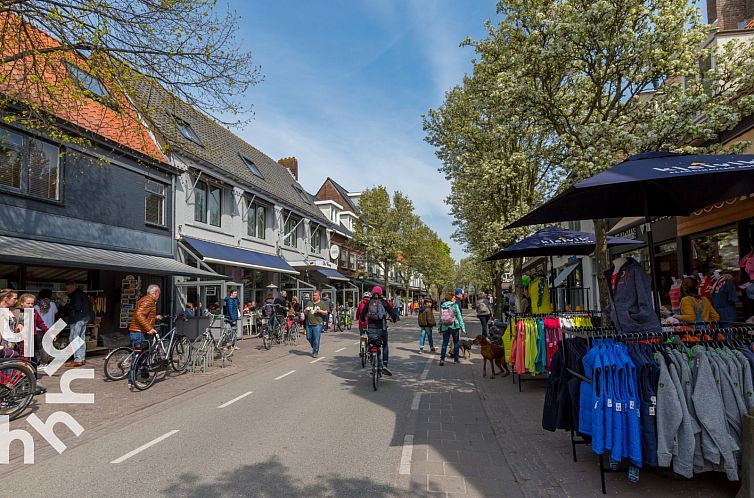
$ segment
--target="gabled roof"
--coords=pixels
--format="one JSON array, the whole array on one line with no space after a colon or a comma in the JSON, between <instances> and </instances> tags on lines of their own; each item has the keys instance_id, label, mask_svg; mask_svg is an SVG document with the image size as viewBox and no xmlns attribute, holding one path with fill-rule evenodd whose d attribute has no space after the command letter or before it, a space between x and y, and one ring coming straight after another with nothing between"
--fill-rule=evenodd
<instances>
[{"instance_id":1,"label":"gabled roof","mask_svg":"<svg viewBox=\"0 0 754 498\"><path fill-rule=\"evenodd\" d=\"M353 203L348 194L348 191L335 181L336 180L331 179L333 178L327 177L325 184L328 180L338 192L343 199L344 203L344 209L354 212L356 211L356 207Z\"/></svg>"},{"instance_id":2,"label":"gabled roof","mask_svg":"<svg viewBox=\"0 0 754 498\"><path fill-rule=\"evenodd\" d=\"M135 88L133 97L141 111L171 149L178 153L208 164L229 174L248 186L250 190L268 194L272 198L278 200L286 207L328 226L332 224L314 203L316 199L303 188L292 176L287 169L215 121L172 94L154 81L146 80ZM189 124L199 140L199 144L187 138L178 130L177 124L179 120ZM244 158L252 161L262 178L252 172Z\"/></svg>"},{"instance_id":3,"label":"gabled roof","mask_svg":"<svg viewBox=\"0 0 754 498\"><path fill-rule=\"evenodd\" d=\"M138 114L125 95L115 92L107 81L100 82L110 94L113 102L109 105L94 99L80 88L69 73L66 62L87 73L90 61L67 50L62 50L43 53L36 53L0 66L0 92L22 104L31 104L49 115L73 125L80 129L164 163L165 159L148 131L139 118ZM0 14L0 43L7 55L28 51L60 47L59 41L30 24L24 23L16 16L9 14Z\"/></svg>"}]
</instances>

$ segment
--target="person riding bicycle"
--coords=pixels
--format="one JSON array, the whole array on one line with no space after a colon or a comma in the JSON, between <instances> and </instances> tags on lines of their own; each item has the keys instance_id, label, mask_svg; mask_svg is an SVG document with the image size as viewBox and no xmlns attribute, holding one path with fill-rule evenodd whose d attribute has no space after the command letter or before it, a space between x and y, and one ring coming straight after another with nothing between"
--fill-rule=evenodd
<instances>
[{"instance_id":1,"label":"person riding bicycle","mask_svg":"<svg viewBox=\"0 0 754 498\"><path fill-rule=\"evenodd\" d=\"M367 332L370 337L374 335L379 336L382 342L382 351L383 371L385 375L392 376L392 373L388 369L389 352L388 343L387 318L390 318L394 323L399 319L390 302L385 299L383 295L383 289L379 286L375 286L372 290L370 299L359 314L359 320L367 323Z\"/></svg>"},{"instance_id":2,"label":"person riding bicycle","mask_svg":"<svg viewBox=\"0 0 754 498\"><path fill-rule=\"evenodd\" d=\"M359 324L359 329L360 335L366 335L367 331L367 321L362 319L361 316L362 311L369 301L371 297L371 292L364 292L363 297L357 308L356 316Z\"/></svg>"}]
</instances>

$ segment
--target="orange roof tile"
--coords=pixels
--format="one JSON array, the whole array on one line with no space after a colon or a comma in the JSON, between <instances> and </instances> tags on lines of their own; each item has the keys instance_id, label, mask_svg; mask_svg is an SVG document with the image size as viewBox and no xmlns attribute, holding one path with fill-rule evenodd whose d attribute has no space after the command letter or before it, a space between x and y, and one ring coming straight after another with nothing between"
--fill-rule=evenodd
<instances>
[{"instance_id":1,"label":"orange roof tile","mask_svg":"<svg viewBox=\"0 0 754 498\"><path fill-rule=\"evenodd\" d=\"M86 71L91 62L72 52L62 50L43 53L30 53L16 60L0 65L0 92L16 100L33 106L40 110L123 146L162 162L165 158L147 129L140 120L136 111L124 94L110 90L114 85L104 84L116 104L109 106L88 96L70 76L64 62L72 63ZM6 56L53 47L60 46L58 41L30 24L22 22L18 17L7 14L0 17L0 48Z\"/></svg>"},{"instance_id":2,"label":"orange roof tile","mask_svg":"<svg viewBox=\"0 0 754 498\"><path fill-rule=\"evenodd\" d=\"M750 29L754 28L754 18L753 18L746 24L745 29Z\"/></svg>"}]
</instances>

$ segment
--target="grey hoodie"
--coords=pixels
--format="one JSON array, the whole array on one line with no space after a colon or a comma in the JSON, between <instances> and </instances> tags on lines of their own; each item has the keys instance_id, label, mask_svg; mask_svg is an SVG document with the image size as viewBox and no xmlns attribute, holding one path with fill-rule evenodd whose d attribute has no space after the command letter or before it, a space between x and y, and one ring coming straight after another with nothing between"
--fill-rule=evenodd
<instances>
[{"instance_id":1,"label":"grey hoodie","mask_svg":"<svg viewBox=\"0 0 754 498\"><path fill-rule=\"evenodd\" d=\"M720 386L722 395L723 405L725 412L725 416L732 441L734 451L740 450L740 445L742 434L742 429L740 413L738 404L726 362L720 357L718 352L711 351L708 353L710 361L716 363L718 369Z\"/></svg>"},{"instance_id":2,"label":"grey hoodie","mask_svg":"<svg viewBox=\"0 0 754 498\"><path fill-rule=\"evenodd\" d=\"M675 439L682 421L683 414L679 396L664 358L661 353L655 353L654 358L660 369L657 393L656 419L657 429L657 446L658 466L670 467L674 451Z\"/></svg>"},{"instance_id":3,"label":"grey hoodie","mask_svg":"<svg viewBox=\"0 0 754 498\"><path fill-rule=\"evenodd\" d=\"M743 393L744 401L746 406L747 412L753 408L754 408L754 383L752 380L751 367L748 361L740 351L734 351L735 358L737 359L741 367L743 382Z\"/></svg>"},{"instance_id":4,"label":"grey hoodie","mask_svg":"<svg viewBox=\"0 0 754 498\"><path fill-rule=\"evenodd\" d=\"M680 475L689 478L693 478L693 465L695 445L696 444L693 418L689 412L682 382L674 364L669 364L668 369L673 383L678 394L681 407L682 418L675 438L675 442L673 454L673 470Z\"/></svg>"},{"instance_id":5,"label":"grey hoodie","mask_svg":"<svg viewBox=\"0 0 754 498\"><path fill-rule=\"evenodd\" d=\"M690 417L695 441L693 459L694 472L705 467L701 444L702 429L698 422L692 396L693 392L693 381L692 372L686 354L677 350L672 350L671 355L680 373L680 380L682 385L687 406Z\"/></svg>"},{"instance_id":6,"label":"grey hoodie","mask_svg":"<svg viewBox=\"0 0 754 498\"><path fill-rule=\"evenodd\" d=\"M710 355L702 348L694 348L694 369L696 373L692 395L699 422L710 437L708 440L702 439L703 446L710 439L715 444L716 449L702 447L705 458L716 464L721 462L729 480L738 480L737 462L733 452L732 441L728 433L725 423L721 422L725 419L723 401L719 395L715 377L709 359ZM714 457L718 452L722 461L715 461Z\"/></svg>"}]
</instances>

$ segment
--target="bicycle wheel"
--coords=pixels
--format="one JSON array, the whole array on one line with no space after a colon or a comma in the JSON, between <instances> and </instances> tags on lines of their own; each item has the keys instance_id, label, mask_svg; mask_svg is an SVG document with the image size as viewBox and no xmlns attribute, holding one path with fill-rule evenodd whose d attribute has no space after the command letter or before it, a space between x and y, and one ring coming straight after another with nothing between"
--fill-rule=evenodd
<instances>
[{"instance_id":1,"label":"bicycle wheel","mask_svg":"<svg viewBox=\"0 0 754 498\"><path fill-rule=\"evenodd\" d=\"M269 326L267 326L263 332L263 346L266 350L270 350L272 343L272 338L271 340Z\"/></svg>"},{"instance_id":2,"label":"bicycle wheel","mask_svg":"<svg viewBox=\"0 0 754 498\"><path fill-rule=\"evenodd\" d=\"M29 366L21 362L13 362L2 363L2 370L0 370L0 415L7 415L11 421L19 417L23 411L27 408L33 398L36 387L36 381L33 369Z\"/></svg>"},{"instance_id":3,"label":"bicycle wheel","mask_svg":"<svg viewBox=\"0 0 754 498\"><path fill-rule=\"evenodd\" d=\"M366 355L367 357L365 343L364 341L360 341L360 353L362 368L365 368L366 364Z\"/></svg>"},{"instance_id":4,"label":"bicycle wheel","mask_svg":"<svg viewBox=\"0 0 754 498\"><path fill-rule=\"evenodd\" d=\"M344 330L343 323L342 319L338 319L336 323L336 327L337 331L341 332Z\"/></svg>"},{"instance_id":5,"label":"bicycle wheel","mask_svg":"<svg viewBox=\"0 0 754 498\"><path fill-rule=\"evenodd\" d=\"M191 359L192 345L190 340L185 335L177 335L169 356L171 365L174 370L179 373L184 372L188 367Z\"/></svg>"},{"instance_id":6,"label":"bicycle wheel","mask_svg":"<svg viewBox=\"0 0 754 498\"><path fill-rule=\"evenodd\" d=\"M133 350L129 347L119 347L110 352L107 356L104 363L104 373L107 378L112 381L117 381L127 378L131 367L132 355Z\"/></svg>"},{"instance_id":7,"label":"bicycle wheel","mask_svg":"<svg viewBox=\"0 0 754 498\"><path fill-rule=\"evenodd\" d=\"M372 379L373 387L374 391L377 391L378 387L379 374L379 370L378 366L379 360L378 353L373 353L371 357L372 365Z\"/></svg>"},{"instance_id":8,"label":"bicycle wheel","mask_svg":"<svg viewBox=\"0 0 754 498\"><path fill-rule=\"evenodd\" d=\"M133 384L136 389L143 391L151 387L154 383L157 377L157 370L152 368L156 354L150 351L144 351L139 354L133 364Z\"/></svg>"},{"instance_id":9,"label":"bicycle wheel","mask_svg":"<svg viewBox=\"0 0 754 498\"><path fill-rule=\"evenodd\" d=\"M224 358L230 358L233 354L235 350L235 346L231 331L226 331L221 337L219 347Z\"/></svg>"}]
</instances>

